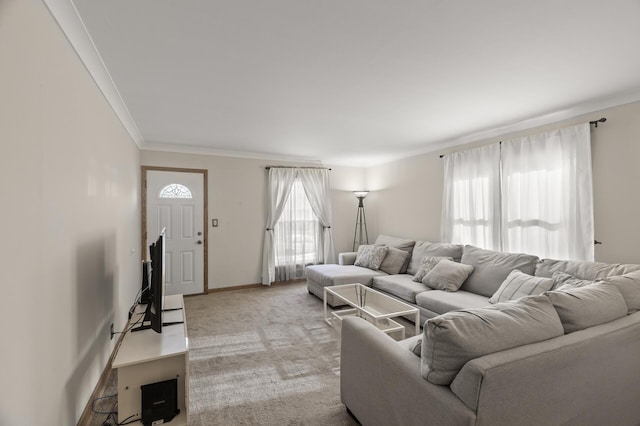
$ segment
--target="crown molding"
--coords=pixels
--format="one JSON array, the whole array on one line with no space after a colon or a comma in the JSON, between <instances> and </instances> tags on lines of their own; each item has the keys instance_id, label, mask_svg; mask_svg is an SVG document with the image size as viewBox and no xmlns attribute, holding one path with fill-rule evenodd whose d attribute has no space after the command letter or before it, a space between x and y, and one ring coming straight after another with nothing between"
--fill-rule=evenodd
<instances>
[{"instance_id":1,"label":"crown molding","mask_svg":"<svg viewBox=\"0 0 640 426\"><path fill-rule=\"evenodd\" d=\"M448 139L429 144L421 148L393 155L386 156L383 160L370 162L366 167L371 167L385 164L416 156L443 150L449 150L461 146L514 133L573 119L590 114L600 113L604 110L640 101L640 89L593 100L561 110L505 125L468 134L460 137ZM594 119L599 117L591 117Z\"/></svg>"},{"instance_id":2,"label":"crown molding","mask_svg":"<svg viewBox=\"0 0 640 426\"><path fill-rule=\"evenodd\" d=\"M226 157L262 160L291 162L298 163L324 164L324 162L316 158L298 157L265 153L244 151L223 150L201 146L180 144L164 142L145 141L142 145L141 149L146 150L190 154L206 155Z\"/></svg>"},{"instance_id":3,"label":"crown molding","mask_svg":"<svg viewBox=\"0 0 640 426\"><path fill-rule=\"evenodd\" d=\"M140 148L144 141L142 134L133 119L126 105L114 83L105 65L74 4L71 0L42 0L61 29L110 106L136 145Z\"/></svg>"}]
</instances>

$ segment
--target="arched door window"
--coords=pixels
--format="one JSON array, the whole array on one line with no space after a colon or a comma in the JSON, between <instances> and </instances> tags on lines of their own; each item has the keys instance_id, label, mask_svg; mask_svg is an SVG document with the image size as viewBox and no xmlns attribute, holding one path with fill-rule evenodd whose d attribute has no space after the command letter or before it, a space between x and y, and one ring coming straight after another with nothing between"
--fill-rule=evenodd
<instances>
[{"instance_id":1,"label":"arched door window","mask_svg":"<svg viewBox=\"0 0 640 426\"><path fill-rule=\"evenodd\" d=\"M183 199L188 199L192 198L192 194L190 190L186 187L184 185L178 184L173 183L168 185L161 189L159 196L159 198L172 199L180 198Z\"/></svg>"}]
</instances>

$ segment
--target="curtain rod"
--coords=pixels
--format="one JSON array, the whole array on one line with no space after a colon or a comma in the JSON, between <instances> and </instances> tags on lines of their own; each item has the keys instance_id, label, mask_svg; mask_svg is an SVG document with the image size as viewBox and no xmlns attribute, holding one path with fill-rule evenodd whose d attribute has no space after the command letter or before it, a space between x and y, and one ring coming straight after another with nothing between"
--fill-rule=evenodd
<instances>
[{"instance_id":1,"label":"curtain rod","mask_svg":"<svg viewBox=\"0 0 640 426\"><path fill-rule=\"evenodd\" d=\"M605 117L600 118L600 119L592 121L589 122L590 125L595 125L596 129L598 127L598 123L603 123L607 121L607 118ZM445 155L446 154L443 154L439 155L439 158L443 158ZM498 142L501 143L502 143L502 141Z\"/></svg>"},{"instance_id":2,"label":"curtain rod","mask_svg":"<svg viewBox=\"0 0 640 426\"><path fill-rule=\"evenodd\" d=\"M285 168L304 169L325 169L330 171L332 170L331 168L321 167L303 167L285 166L266 166L265 169L268 170L272 168Z\"/></svg>"}]
</instances>

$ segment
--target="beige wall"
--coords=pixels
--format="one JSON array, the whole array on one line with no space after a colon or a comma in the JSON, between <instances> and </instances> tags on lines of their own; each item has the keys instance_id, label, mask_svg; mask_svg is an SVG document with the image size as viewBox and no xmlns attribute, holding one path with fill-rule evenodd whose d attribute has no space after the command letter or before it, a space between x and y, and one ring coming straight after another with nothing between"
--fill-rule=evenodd
<instances>
[{"instance_id":1,"label":"beige wall","mask_svg":"<svg viewBox=\"0 0 640 426\"><path fill-rule=\"evenodd\" d=\"M127 311L139 286L139 151L126 133L41 1L3 0L0 4L0 140L4 149L0 160L0 180L3 190L0 226L3 243L0 247L2 295L3 340L0 358L2 381L0 388L0 425L71 425L76 423L107 362L117 339L110 340L109 328L112 321L118 330L123 327Z\"/></svg>"},{"instance_id":2,"label":"beige wall","mask_svg":"<svg viewBox=\"0 0 640 426\"><path fill-rule=\"evenodd\" d=\"M305 165L282 162L205 155L187 154L142 150L141 155L141 164L147 166L208 169L208 213L209 239L208 243L209 263L209 289L260 283L264 232L266 220L266 190L267 174L264 168L268 165ZM353 231L357 202L351 191L364 185L365 169L344 167L333 167L330 176L334 217L333 227L336 249L341 252L350 249L353 239ZM212 218L217 218L220 225L216 228L211 227Z\"/></svg>"},{"instance_id":3,"label":"beige wall","mask_svg":"<svg viewBox=\"0 0 640 426\"><path fill-rule=\"evenodd\" d=\"M458 147L452 150L461 150L524 135L606 117L608 121L592 129L592 153L593 161L595 237L604 244L596 246L596 260L605 262L640 263L640 253L637 249L637 242L640 237L640 200L636 189L640 182L640 168L638 164L640 157L640 103L631 103L553 124L489 139ZM367 183L370 190L376 190L366 199L369 203L367 212L371 211L376 234L381 233L435 241L439 241L440 218L442 202L443 161L438 157L444 151L414 157L367 169Z\"/></svg>"}]
</instances>

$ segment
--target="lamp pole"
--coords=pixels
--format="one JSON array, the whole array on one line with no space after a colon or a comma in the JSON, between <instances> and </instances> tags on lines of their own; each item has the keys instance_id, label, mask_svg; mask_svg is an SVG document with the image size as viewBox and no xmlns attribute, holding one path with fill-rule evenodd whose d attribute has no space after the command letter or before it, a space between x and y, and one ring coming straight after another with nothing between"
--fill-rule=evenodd
<instances>
[{"instance_id":1,"label":"lamp pole","mask_svg":"<svg viewBox=\"0 0 640 426\"><path fill-rule=\"evenodd\" d=\"M368 244L368 234L367 230L366 219L363 200L367 195L369 191L354 191L354 195L358 198L359 203L357 212L353 246L353 251L357 251L358 247L364 244Z\"/></svg>"}]
</instances>

